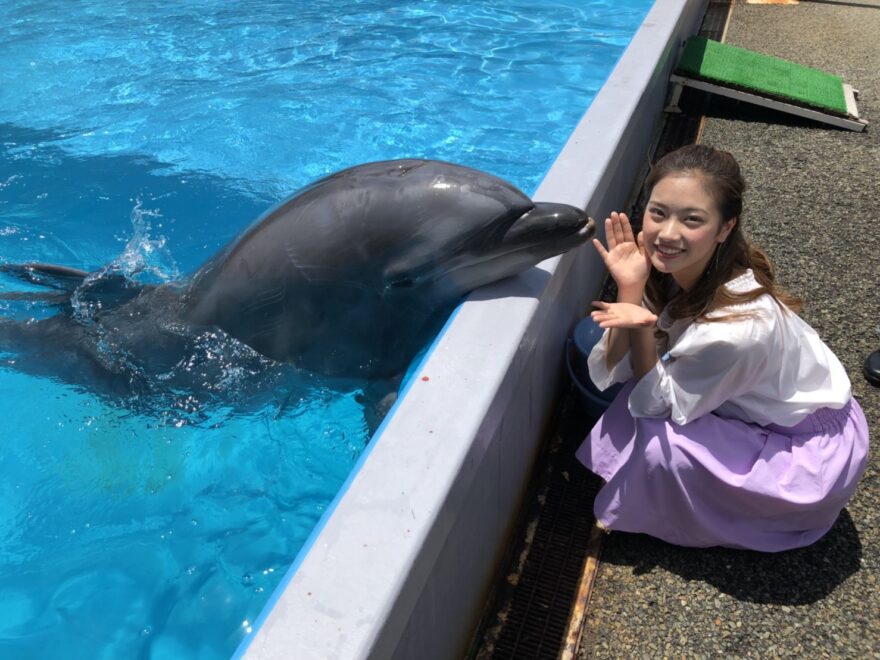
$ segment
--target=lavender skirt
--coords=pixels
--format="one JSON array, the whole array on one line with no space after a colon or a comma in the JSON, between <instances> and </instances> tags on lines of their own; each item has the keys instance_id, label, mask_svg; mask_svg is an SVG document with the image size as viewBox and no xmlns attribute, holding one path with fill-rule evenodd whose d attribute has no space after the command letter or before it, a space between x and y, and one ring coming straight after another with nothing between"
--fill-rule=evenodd
<instances>
[{"instance_id":1,"label":"lavender skirt","mask_svg":"<svg viewBox=\"0 0 880 660\"><path fill-rule=\"evenodd\" d=\"M708 414L685 425L678 425L666 418L634 418L627 408L634 381L624 387L577 451L578 460L607 481L598 494L593 508L597 519L608 529L649 534L677 545L702 547L722 546L772 552L810 545L826 533L853 494L866 465L868 449L868 428L863 412L854 398L841 410L822 408L793 427L762 426Z\"/></svg>"}]
</instances>

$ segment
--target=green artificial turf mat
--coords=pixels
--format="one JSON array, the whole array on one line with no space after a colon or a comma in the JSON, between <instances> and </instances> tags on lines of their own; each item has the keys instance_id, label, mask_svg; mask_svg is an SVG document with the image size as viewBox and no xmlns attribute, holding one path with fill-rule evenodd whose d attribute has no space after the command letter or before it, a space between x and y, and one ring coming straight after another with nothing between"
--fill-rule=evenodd
<instances>
[{"instance_id":1,"label":"green artificial turf mat","mask_svg":"<svg viewBox=\"0 0 880 660\"><path fill-rule=\"evenodd\" d=\"M688 40L677 69L678 73L750 92L755 92L809 107L818 108L845 116L847 109L842 80L837 76L781 59L696 36Z\"/></svg>"}]
</instances>

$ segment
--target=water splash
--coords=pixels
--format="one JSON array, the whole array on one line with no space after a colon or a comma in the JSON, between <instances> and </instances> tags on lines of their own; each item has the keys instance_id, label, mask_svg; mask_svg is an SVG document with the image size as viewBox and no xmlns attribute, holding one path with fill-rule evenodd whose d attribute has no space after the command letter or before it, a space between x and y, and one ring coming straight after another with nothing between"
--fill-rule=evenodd
<instances>
[{"instance_id":1,"label":"water splash","mask_svg":"<svg viewBox=\"0 0 880 660\"><path fill-rule=\"evenodd\" d=\"M133 235L126 245L121 255L111 262L110 267L117 267L122 274L133 278L139 275L146 275L148 281L166 282L178 278L180 274L179 268L167 245L167 238L162 235L152 238L152 218L162 218L160 211L144 209L141 200L137 199L131 213L131 220L133 228Z\"/></svg>"},{"instance_id":2,"label":"water splash","mask_svg":"<svg viewBox=\"0 0 880 660\"><path fill-rule=\"evenodd\" d=\"M162 217L161 213L157 210L143 208L141 199L136 199L130 216L133 231L122 252L105 266L89 274L71 296L74 317L81 323L89 324L102 306L101 300L89 298L87 294L114 278L124 281L146 285L167 283L180 277L180 271L163 235L152 237L153 227L152 219Z\"/></svg>"}]
</instances>

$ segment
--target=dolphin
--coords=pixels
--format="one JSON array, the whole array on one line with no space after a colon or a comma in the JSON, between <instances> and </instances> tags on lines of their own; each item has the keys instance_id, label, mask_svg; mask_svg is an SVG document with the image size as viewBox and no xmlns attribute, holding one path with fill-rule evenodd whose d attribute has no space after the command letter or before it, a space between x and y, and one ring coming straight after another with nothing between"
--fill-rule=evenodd
<instances>
[{"instance_id":1,"label":"dolphin","mask_svg":"<svg viewBox=\"0 0 880 660\"><path fill-rule=\"evenodd\" d=\"M228 336L264 358L328 376L385 379L401 373L462 296L480 286L520 273L541 261L584 243L594 233L595 223L580 209L564 204L533 202L513 185L488 173L442 161L408 159L368 163L343 170L310 184L268 211L191 275L179 281L147 286L111 270L90 272L63 266L35 263L0 266L0 271L52 291L9 292L3 298L41 300L62 310L50 318L20 320L0 319L0 350L57 343L84 360L91 372L109 371L118 376L167 374L183 363L202 332L215 332Z\"/></svg>"}]
</instances>

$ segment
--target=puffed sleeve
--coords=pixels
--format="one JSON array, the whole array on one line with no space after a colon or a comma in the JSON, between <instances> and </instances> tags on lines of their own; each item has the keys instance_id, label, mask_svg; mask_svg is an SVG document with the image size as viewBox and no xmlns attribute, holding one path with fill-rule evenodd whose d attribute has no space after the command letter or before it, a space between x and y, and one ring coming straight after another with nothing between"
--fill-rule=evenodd
<instances>
[{"instance_id":1,"label":"puffed sleeve","mask_svg":"<svg viewBox=\"0 0 880 660\"><path fill-rule=\"evenodd\" d=\"M606 345L609 332L607 328L600 339L593 347L588 357L588 370L594 385L602 392L615 383L624 382L632 378L633 374L629 351L625 354L613 368L609 370L606 365Z\"/></svg>"},{"instance_id":2,"label":"puffed sleeve","mask_svg":"<svg viewBox=\"0 0 880 660\"><path fill-rule=\"evenodd\" d=\"M760 314L756 317L732 322L700 323L691 325L669 352L660 357L654 368L637 383L629 398L629 411L635 417L670 417L676 424L684 424L716 409L730 399L753 390L773 367L773 318Z\"/></svg>"}]
</instances>

